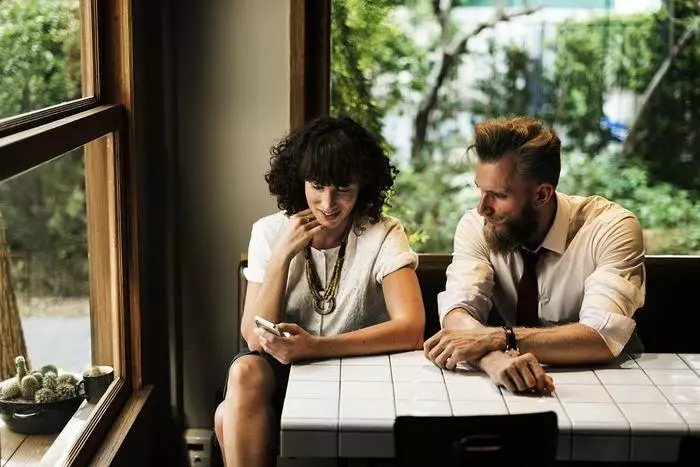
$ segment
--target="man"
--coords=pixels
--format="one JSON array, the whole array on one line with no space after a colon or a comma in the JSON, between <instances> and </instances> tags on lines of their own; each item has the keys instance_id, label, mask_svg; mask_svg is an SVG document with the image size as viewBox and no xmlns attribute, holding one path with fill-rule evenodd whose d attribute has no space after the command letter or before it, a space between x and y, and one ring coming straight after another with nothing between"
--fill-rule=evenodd
<instances>
[{"instance_id":1,"label":"man","mask_svg":"<svg viewBox=\"0 0 700 467\"><path fill-rule=\"evenodd\" d=\"M513 392L528 391L548 392L553 390L553 383L540 364L605 364L618 356L634 334L635 323L631 315L644 304L645 288L644 250L641 226L633 213L599 196L584 197L567 195L556 191L560 173L560 140L552 130L536 119L528 117L488 119L476 125L473 146L478 157L475 182L481 194L477 208L469 211L461 218L455 234L453 262L447 269L446 290L437 296L442 330L424 343L425 355L441 367L453 370L459 362L467 362L485 371L496 384L504 386ZM492 307L496 307L506 325L502 327L486 326Z\"/></svg>"}]
</instances>

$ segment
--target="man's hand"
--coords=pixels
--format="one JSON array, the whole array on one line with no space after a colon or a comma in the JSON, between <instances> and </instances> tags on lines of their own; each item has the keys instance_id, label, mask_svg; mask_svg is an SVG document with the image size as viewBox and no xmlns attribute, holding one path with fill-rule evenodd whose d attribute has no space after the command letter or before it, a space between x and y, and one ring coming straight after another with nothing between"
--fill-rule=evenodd
<instances>
[{"instance_id":1,"label":"man's hand","mask_svg":"<svg viewBox=\"0 0 700 467\"><path fill-rule=\"evenodd\" d=\"M278 361L284 364L292 363L306 359L311 358L318 338L311 335L298 325L293 323L280 323L276 326L282 334L289 333L288 337L279 337L270 332L260 328L255 329L259 342L264 351L276 358Z\"/></svg>"},{"instance_id":2,"label":"man's hand","mask_svg":"<svg viewBox=\"0 0 700 467\"><path fill-rule=\"evenodd\" d=\"M549 394L555 390L552 377L547 374L541 366L539 362L532 353L528 353L515 357L511 357L501 352L494 352L481 359L481 366L495 384L505 387L513 393L530 391L545 394Z\"/></svg>"},{"instance_id":3,"label":"man's hand","mask_svg":"<svg viewBox=\"0 0 700 467\"><path fill-rule=\"evenodd\" d=\"M443 329L427 340L424 344L424 355L439 367L454 370L459 362L472 362L492 351L501 348L504 337L502 330L484 327L467 330L461 330Z\"/></svg>"}]
</instances>

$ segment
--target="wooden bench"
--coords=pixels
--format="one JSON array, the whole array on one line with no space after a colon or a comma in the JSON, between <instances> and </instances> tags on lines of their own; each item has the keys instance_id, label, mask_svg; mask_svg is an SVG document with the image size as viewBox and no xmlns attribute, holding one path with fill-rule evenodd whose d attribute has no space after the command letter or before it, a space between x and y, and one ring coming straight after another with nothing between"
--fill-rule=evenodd
<instances>
[{"instance_id":1,"label":"wooden bench","mask_svg":"<svg viewBox=\"0 0 700 467\"><path fill-rule=\"evenodd\" d=\"M682 353L700 353L700 307L696 304L700 295L695 295L695 286L700 290L700 256L647 256L645 262L647 276L645 305L635 313L638 334L647 352ZM425 338L430 337L439 330L437 307L437 294L444 289L446 280L445 271L452 259L452 255L436 254L421 254L417 271L426 312ZM242 316L245 296L246 280L242 272L248 261L243 256L239 265L239 284L238 321Z\"/></svg>"}]
</instances>

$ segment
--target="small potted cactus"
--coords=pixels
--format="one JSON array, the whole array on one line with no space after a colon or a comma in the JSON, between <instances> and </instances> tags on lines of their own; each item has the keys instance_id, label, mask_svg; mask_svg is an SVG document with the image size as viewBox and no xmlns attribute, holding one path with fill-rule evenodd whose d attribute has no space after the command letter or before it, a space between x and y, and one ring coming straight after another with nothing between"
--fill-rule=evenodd
<instances>
[{"instance_id":1,"label":"small potted cactus","mask_svg":"<svg viewBox=\"0 0 700 467\"><path fill-rule=\"evenodd\" d=\"M78 388L79 394L84 396L90 404L97 404L113 380L114 378L114 372L112 367L103 365L99 366L93 364L88 370L83 373L82 381L79 383Z\"/></svg>"},{"instance_id":2,"label":"small potted cactus","mask_svg":"<svg viewBox=\"0 0 700 467\"><path fill-rule=\"evenodd\" d=\"M28 434L45 434L59 432L68 421L83 400L76 394L79 381L74 374L60 371L55 365L45 365L38 370L30 371L24 356L18 356L15 360L17 374L7 380L0 382L0 416L10 430Z\"/></svg>"}]
</instances>

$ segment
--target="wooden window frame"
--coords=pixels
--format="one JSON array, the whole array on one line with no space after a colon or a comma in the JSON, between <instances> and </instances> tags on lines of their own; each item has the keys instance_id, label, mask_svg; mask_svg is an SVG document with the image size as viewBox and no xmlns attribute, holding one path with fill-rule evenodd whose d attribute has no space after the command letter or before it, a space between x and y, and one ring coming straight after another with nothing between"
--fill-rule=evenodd
<instances>
[{"instance_id":1,"label":"wooden window frame","mask_svg":"<svg viewBox=\"0 0 700 467\"><path fill-rule=\"evenodd\" d=\"M132 55L132 0L83 0L81 7L82 33L83 93L91 96L0 121L0 181L36 167L86 144L86 179L91 179L86 188L88 223L92 343L93 360L112 362L115 369L115 380L80 430L74 432L62 431L49 451L62 451L53 465L86 465L97 452L115 421L126 408L132 395L142 390L141 325L138 259L138 223L140 208L138 189L138 166L134 147L133 114L134 102ZM105 203L114 207L112 211L94 215L105 202L104 195L112 198ZM111 227L104 228L105 220Z\"/></svg>"},{"instance_id":2,"label":"wooden window frame","mask_svg":"<svg viewBox=\"0 0 700 467\"><path fill-rule=\"evenodd\" d=\"M290 23L290 125L292 129L298 128L311 119L318 116L330 114L331 20L331 0L291 0Z\"/></svg>"}]
</instances>

